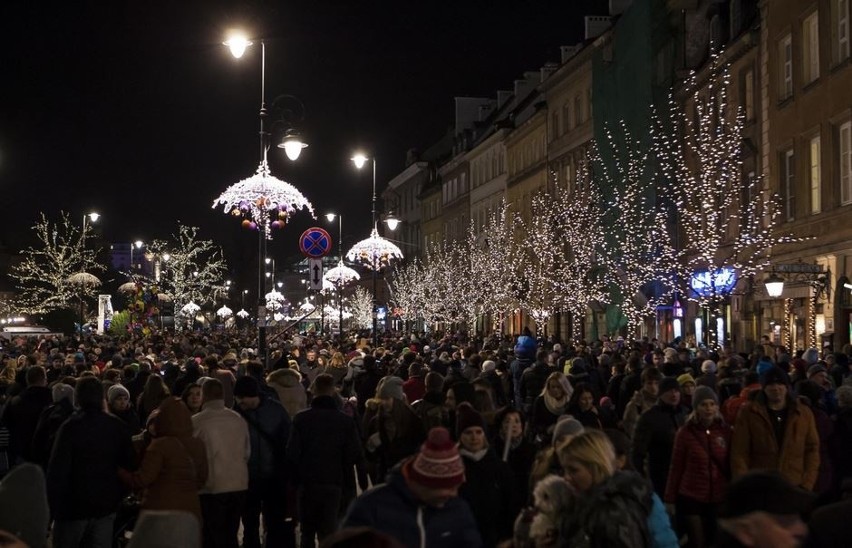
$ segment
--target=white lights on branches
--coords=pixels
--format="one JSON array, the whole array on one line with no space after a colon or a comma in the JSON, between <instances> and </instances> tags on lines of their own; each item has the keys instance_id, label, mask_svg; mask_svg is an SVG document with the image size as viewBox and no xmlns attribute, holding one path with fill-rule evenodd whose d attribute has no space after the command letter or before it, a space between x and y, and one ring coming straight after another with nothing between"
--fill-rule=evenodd
<instances>
[{"instance_id":1,"label":"white lights on branches","mask_svg":"<svg viewBox=\"0 0 852 548\"><path fill-rule=\"evenodd\" d=\"M377 229L374 227L369 238L360 241L354 245L347 253L346 258L351 261L359 263L373 270L377 271L389 265L392 260L402 259L403 255L400 249L394 244L388 240L379 236Z\"/></svg>"}]
</instances>

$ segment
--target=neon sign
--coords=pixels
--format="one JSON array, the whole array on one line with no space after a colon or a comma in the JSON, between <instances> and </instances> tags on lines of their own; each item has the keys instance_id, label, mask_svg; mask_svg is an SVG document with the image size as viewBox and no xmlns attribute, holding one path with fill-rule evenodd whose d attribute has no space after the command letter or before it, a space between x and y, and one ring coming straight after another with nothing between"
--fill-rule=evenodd
<instances>
[{"instance_id":1,"label":"neon sign","mask_svg":"<svg viewBox=\"0 0 852 548\"><path fill-rule=\"evenodd\" d=\"M706 297L716 295L727 295L736 286L737 278L734 269L727 267L723 267L712 271L707 270L697 271L690 277L690 287L696 294Z\"/></svg>"}]
</instances>

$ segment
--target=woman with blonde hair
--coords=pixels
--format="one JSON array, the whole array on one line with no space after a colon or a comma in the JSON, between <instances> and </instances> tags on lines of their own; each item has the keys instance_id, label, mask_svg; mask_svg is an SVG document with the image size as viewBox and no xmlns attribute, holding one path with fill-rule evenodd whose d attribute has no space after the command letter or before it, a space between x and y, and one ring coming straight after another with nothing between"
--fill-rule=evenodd
<instances>
[{"instance_id":1,"label":"woman with blonde hair","mask_svg":"<svg viewBox=\"0 0 852 548\"><path fill-rule=\"evenodd\" d=\"M573 393L573 387L565 375L559 372L553 372L548 377L540 394L534 401L529 426L532 436L542 447L550 440L553 428L559 418L566 413L567 407Z\"/></svg>"},{"instance_id":2,"label":"woman with blonde hair","mask_svg":"<svg viewBox=\"0 0 852 548\"><path fill-rule=\"evenodd\" d=\"M649 483L635 473L618 470L614 448L607 435L602 430L590 429L575 437L557 451L563 469L564 477L578 493L581 502L577 510L562 526L562 537L569 546L580 545L631 548L645 547L651 544L648 522L652 507L652 491Z\"/></svg>"},{"instance_id":3,"label":"woman with blonde hair","mask_svg":"<svg viewBox=\"0 0 852 548\"><path fill-rule=\"evenodd\" d=\"M321 373L325 373L331 375L334 379L335 385L339 387L342 386L343 380L348 371L347 362L345 358L341 352L335 352L327 363L322 369Z\"/></svg>"}]
</instances>

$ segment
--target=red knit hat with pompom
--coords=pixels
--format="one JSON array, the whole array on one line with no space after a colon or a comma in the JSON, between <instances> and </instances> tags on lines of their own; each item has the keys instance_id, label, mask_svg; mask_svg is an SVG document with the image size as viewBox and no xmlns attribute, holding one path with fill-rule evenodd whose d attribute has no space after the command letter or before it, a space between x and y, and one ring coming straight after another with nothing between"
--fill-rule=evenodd
<instances>
[{"instance_id":1,"label":"red knit hat with pompom","mask_svg":"<svg viewBox=\"0 0 852 548\"><path fill-rule=\"evenodd\" d=\"M456 443L451 439L449 431L442 427L435 427L429 431L427 439L416 456L406 464L407 477L412 481L425 487L439 489L456 487L462 484L465 480L463 463L458 451Z\"/></svg>"}]
</instances>

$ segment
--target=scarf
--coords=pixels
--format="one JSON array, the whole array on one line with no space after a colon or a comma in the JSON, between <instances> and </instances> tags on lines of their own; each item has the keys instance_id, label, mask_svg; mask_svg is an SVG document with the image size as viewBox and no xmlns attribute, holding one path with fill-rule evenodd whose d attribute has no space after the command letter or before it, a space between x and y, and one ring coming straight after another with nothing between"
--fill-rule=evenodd
<instances>
[{"instance_id":1,"label":"scarf","mask_svg":"<svg viewBox=\"0 0 852 548\"><path fill-rule=\"evenodd\" d=\"M568 398L566 394L560 399L553 398L547 390L543 395L545 405L549 412L557 416L563 415L568 402Z\"/></svg>"},{"instance_id":2,"label":"scarf","mask_svg":"<svg viewBox=\"0 0 852 548\"><path fill-rule=\"evenodd\" d=\"M485 446L485 448L478 451L474 452L469 451L463 448L459 448L459 453L461 456L465 456L469 458L475 462L479 462L487 453L489 448Z\"/></svg>"}]
</instances>

